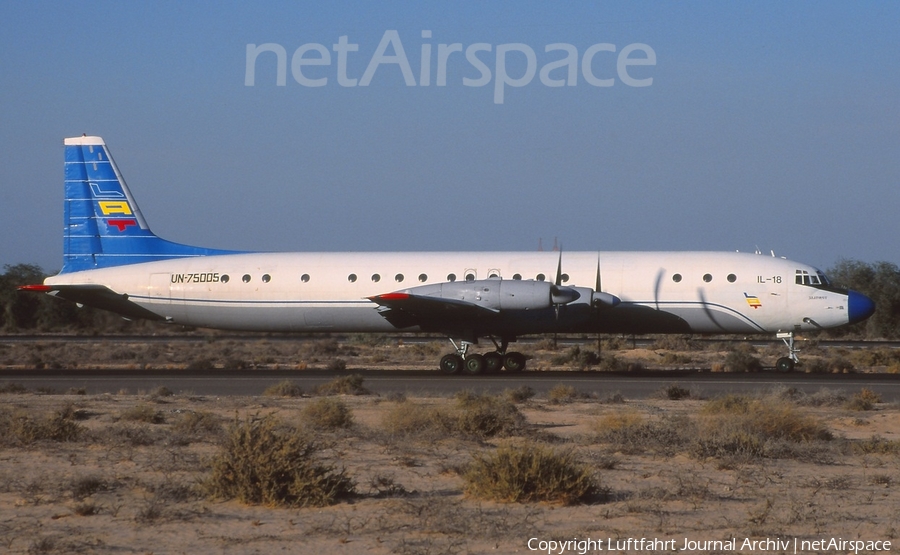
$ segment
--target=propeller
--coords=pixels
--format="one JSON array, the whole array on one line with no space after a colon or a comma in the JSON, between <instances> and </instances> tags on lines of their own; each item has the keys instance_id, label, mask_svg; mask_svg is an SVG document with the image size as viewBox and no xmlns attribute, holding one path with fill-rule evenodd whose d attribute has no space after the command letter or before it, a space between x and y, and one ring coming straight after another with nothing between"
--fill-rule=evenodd
<instances>
[{"instance_id":1,"label":"propeller","mask_svg":"<svg viewBox=\"0 0 900 555\"><path fill-rule=\"evenodd\" d=\"M598 255L595 286L592 296L592 306L597 307L601 305L606 305L612 307L616 306L622 301L616 296L602 291L600 268L600 261Z\"/></svg>"}]
</instances>

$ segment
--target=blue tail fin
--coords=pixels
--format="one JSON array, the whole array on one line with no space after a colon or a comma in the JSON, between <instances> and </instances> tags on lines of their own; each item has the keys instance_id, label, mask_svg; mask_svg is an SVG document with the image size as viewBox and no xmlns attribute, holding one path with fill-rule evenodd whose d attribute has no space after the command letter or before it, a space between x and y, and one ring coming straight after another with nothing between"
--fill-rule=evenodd
<instances>
[{"instance_id":1,"label":"blue tail fin","mask_svg":"<svg viewBox=\"0 0 900 555\"><path fill-rule=\"evenodd\" d=\"M150 230L101 137L83 136L65 139L64 263L61 273L132 264L167 259L222 254L228 254L232 252L182 245L159 238Z\"/></svg>"}]
</instances>

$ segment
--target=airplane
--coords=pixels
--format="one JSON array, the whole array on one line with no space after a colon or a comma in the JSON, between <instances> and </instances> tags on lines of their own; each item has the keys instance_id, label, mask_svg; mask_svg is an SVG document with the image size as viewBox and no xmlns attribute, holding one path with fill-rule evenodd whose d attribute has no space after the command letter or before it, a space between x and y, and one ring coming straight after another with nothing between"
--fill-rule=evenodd
<instances>
[{"instance_id":1,"label":"airplane","mask_svg":"<svg viewBox=\"0 0 900 555\"><path fill-rule=\"evenodd\" d=\"M116 313L128 319L143 318L188 326L241 331L375 333L423 332L447 335L455 349L440 359L439 370L449 374L525 370L526 356L507 347L520 336L554 333L601 334L774 334L783 340L789 352L775 363L778 371L791 371L799 360L793 334L861 322L873 314L876 304L860 292L834 287L818 268L778 257L735 252L236 252L178 244L158 237L150 229L101 136L65 138L64 258L61 271L40 284L19 287L24 291L37 292ZM481 339L490 339L496 349L480 355L469 349Z\"/></svg>"}]
</instances>

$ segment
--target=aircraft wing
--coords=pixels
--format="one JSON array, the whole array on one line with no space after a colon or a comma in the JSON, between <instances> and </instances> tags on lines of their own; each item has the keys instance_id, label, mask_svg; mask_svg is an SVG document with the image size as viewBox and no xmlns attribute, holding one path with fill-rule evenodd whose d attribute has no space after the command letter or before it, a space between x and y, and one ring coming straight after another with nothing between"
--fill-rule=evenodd
<instances>
[{"instance_id":1,"label":"aircraft wing","mask_svg":"<svg viewBox=\"0 0 900 555\"><path fill-rule=\"evenodd\" d=\"M497 314L498 310L476 304L462 300L399 292L385 294L369 297L369 299L379 305L378 312L393 325L399 328L404 328L418 325L424 328L429 328L431 323L488 318Z\"/></svg>"}]
</instances>

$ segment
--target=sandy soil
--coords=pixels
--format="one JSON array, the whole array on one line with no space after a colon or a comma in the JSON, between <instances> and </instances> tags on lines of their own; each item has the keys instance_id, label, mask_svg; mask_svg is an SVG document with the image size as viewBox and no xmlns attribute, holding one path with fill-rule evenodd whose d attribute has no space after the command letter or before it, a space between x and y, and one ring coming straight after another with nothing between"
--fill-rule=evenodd
<instances>
[{"instance_id":1,"label":"sandy soil","mask_svg":"<svg viewBox=\"0 0 900 555\"><path fill-rule=\"evenodd\" d=\"M648 422L689 422L698 418L707 400L610 400L562 398L558 404L537 397L517 405L528 425L510 438L481 439L454 434L406 434L387 431L384 420L389 411L420 405L455 406L453 398L387 399L369 395L337 397L352 410L354 425L344 430L311 430L327 448L320 455L345 469L357 484L358 496L324 508L291 509L247 505L204 497L200 484L209 477L211 460L220 448L225 428L236 418L273 413L288 423L309 428L301 410L316 397L207 398L158 391L129 395L41 395L29 392L0 394L0 405L7 415L38 418L61 410L83 429L78 440L22 442L8 437L0 449L0 551L15 553L410 553L538 553L529 547L549 549L551 540L602 539L605 543L587 552L680 552L686 540L704 542L685 552L794 552L794 541L834 540L893 541L900 532L900 407L877 403L868 411L850 410L843 399L822 393L821 403L796 403L780 393L782 401L827 427L834 439L802 442L779 452L756 457L699 457L686 445L613 441L599 433L610 415L625 415ZM588 502L569 506L545 503L505 504L466 497L461 472L477 453L489 451L504 441L546 444L557 450L572 449L593 471L606 493ZM210 429L185 431L179 422L188 413L203 413L217 423ZM641 538L670 542L659 549L634 549ZM845 553L846 549L817 548L799 543L798 552ZM750 549L744 541L789 541L789 546L758 544ZM578 553L578 544L571 544L557 553Z\"/></svg>"}]
</instances>

